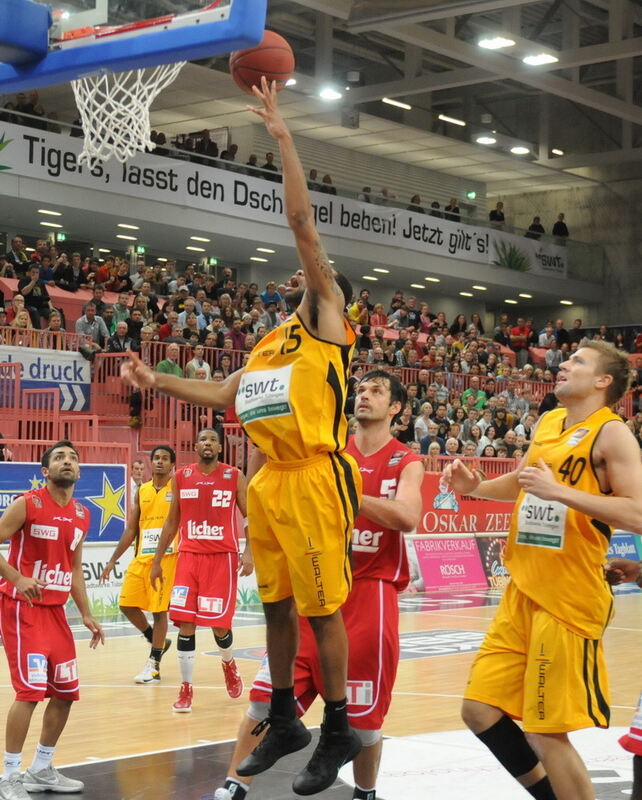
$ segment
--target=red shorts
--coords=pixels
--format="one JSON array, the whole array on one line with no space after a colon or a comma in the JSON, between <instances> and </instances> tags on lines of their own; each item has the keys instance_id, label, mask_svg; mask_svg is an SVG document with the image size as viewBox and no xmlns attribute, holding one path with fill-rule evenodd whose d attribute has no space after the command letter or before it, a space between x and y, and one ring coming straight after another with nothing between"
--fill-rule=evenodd
<instances>
[{"instance_id":1,"label":"red shorts","mask_svg":"<svg viewBox=\"0 0 642 800\"><path fill-rule=\"evenodd\" d=\"M366 730L377 730L381 728L390 704L399 658L398 609L398 593L393 584L378 580L358 579L354 583L349 597L342 610L349 641L348 677L347 686L348 716L351 727ZM295 663L294 686L298 714L302 716L319 694L323 694L323 686L314 635L307 619L300 617L300 645ZM266 655L252 686L250 700L256 702L269 702L272 689L268 663Z\"/></svg>"},{"instance_id":2,"label":"red shorts","mask_svg":"<svg viewBox=\"0 0 642 800\"><path fill-rule=\"evenodd\" d=\"M29 606L26 602L13 599L4 594L0 594L0 627L12 681L17 700L33 702L52 697L74 701L79 699L79 687L75 643L62 605L39 605Z\"/></svg>"},{"instance_id":3,"label":"red shorts","mask_svg":"<svg viewBox=\"0 0 642 800\"><path fill-rule=\"evenodd\" d=\"M179 555L170 602L169 615L172 622L178 625L183 621L206 627L231 628L233 615L235 610L238 574L238 556L237 552L207 554L181 551Z\"/></svg>"}]
</instances>

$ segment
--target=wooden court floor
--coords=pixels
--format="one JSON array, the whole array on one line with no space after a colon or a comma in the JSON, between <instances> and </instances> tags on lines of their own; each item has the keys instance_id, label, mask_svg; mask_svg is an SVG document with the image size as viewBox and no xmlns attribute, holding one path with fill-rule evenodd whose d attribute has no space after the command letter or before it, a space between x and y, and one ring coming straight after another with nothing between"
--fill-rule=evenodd
<instances>
[{"instance_id":1,"label":"wooden court floor","mask_svg":"<svg viewBox=\"0 0 642 800\"><path fill-rule=\"evenodd\" d=\"M57 749L56 764L63 765L184 747L210 741L233 739L247 702L247 692L236 702L227 696L223 683L219 657L204 654L215 650L213 638L207 630L197 634L197 656L194 677L193 713L176 715L171 710L180 680L174 645L163 659L161 683L140 686L133 683L133 676L143 667L149 648L142 636L112 635L99 651L90 651L86 640L77 641L82 691L81 701L74 705L68 726ZM401 620L402 654L392 705L383 732L394 737L463 729L457 712L476 645L494 615L497 598L480 593L447 597L403 596ZM642 593L616 596L616 617L607 632L605 641L611 681L612 725L628 727L642 684ZM247 648L256 659L264 643L264 626L258 624L235 628L235 648ZM5 658L0 659L0 704L5 710L13 699ZM240 657L237 662L248 690L260 661ZM36 712L23 759L30 762L39 727L42 706ZM305 719L310 726L320 723L321 705L317 700Z\"/></svg>"}]
</instances>

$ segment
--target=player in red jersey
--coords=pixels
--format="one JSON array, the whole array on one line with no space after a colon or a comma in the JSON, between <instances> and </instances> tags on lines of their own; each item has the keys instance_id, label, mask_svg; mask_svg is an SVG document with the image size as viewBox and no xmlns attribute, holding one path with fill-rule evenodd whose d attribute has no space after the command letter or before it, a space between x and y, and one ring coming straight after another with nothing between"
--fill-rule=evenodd
<instances>
[{"instance_id":1,"label":"player in red jersey","mask_svg":"<svg viewBox=\"0 0 642 800\"><path fill-rule=\"evenodd\" d=\"M82 544L89 528L89 511L72 497L74 486L80 475L78 455L70 441L60 441L44 452L41 463L46 487L26 493L12 502L0 519L0 543L9 540L8 560L0 556L0 618L1 632L16 698L7 715L3 776L0 780L0 799L5 800L29 800L28 792L52 791L69 793L83 791L83 782L62 776L51 764L56 744L66 724L72 703L79 698L75 644L63 609L70 593L77 606L84 624L92 632L91 649L104 641L103 630L90 613L82 567ZM20 772L21 754L36 703L50 697L43 716L42 730L33 763L23 776Z\"/></svg>"},{"instance_id":2,"label":"player in red jersey","mask_svg":"<svg viewBox=\"0 0 642 800\"><path fill-rule=\"evenodd\" d=\"M382 370L372 370L363 377L357 387L355 413L358 423L355 434L349 441L347 450L357 461L363 480L363 494L359 514L355 521L352 540L353 566L353 587L342 612L350 644L349 651L347 695L349 724L360 737L363 747L353 762L355 786L353 798L373 800L382 746L381 728L390 703L399 657L398 612L397 596L409 583L409 568L402 531L415 529L421 515L421 486L424 472L422 460L390 435L390 422L405 406L406 392L398 378ZM237 776L234 768L256 745L257 723L266 716L272 688L266 656L250 691L250 707L241 725L226 784L215 792L215 800L244 800L252 779ZM321 691L322 677L314 636L307 619L299 617L300 643L295 665L295 692L298 714L302 715Z\"/></svg>"},{"instance_id":3,"label":"player in red jersey","mask_svg":"<svg viewBox=\"0 0 642 800\"><path fill-rule=\"evenodd\" d=\"M619 742L624 749L633 754L633 785L630 800L642 800L642 693L628 734L621 737ZM606 576L610 584L615 585L626 582L635 582L642 589L642 561L637 561L620 558L609 560L607 567Z\"/></svg>"},{"instance_id":4,"label":"player in red jersey","mask_svg":"<svg viewBox=\"0 0 642 800\"><path fill-rule=\"evenodd\" d=\"M217 431L208 428L199 432L195 446L199 461L177 471L174 480L174 494L167 519L164 524L150 573L153 588L162 579L161 560L178 530L179 536L179 555L169 609L170 618L179 628L177 648L182 681L178 699L173 706L175 712L190 712L192 701L192 678L195 655L195 634L197 625L211 628L220 652L227 691L231 698L239 698L243 689L243 683L233 658L231 625L236 603L239 549L236 519L237 509L246 516L246 479L239 469L218 461L221 448ZM241 560L240 571L243 576L252 572L251 552L247 546Z\"/></svg>"}]
</instances>

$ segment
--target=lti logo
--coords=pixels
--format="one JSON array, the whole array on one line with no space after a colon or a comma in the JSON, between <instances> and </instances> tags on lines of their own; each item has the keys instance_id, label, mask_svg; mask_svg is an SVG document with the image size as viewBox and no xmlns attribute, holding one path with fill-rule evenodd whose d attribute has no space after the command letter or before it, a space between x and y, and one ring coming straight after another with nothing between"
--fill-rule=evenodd
<instances>
[{"instance_id":1,"label":"lti logo","mask_svg":"<svg viewBox=\"0 0 642 800\"><path fill-rule=\"evenodd\" d=\"M14 140L5 138L5 133L3 132L0 138L0 153ZM8 170L12 167L0 164L0 170Z\"/></svg>"}]
</instances>

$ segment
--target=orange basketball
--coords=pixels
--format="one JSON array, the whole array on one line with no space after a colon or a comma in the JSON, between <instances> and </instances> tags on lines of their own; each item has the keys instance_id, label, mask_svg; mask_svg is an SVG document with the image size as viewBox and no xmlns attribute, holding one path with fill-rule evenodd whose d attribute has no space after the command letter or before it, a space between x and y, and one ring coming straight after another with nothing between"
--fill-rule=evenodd
<instances>
[{"instance_id":1,"label":"orange basketball","mask_svg":"<svg viewBox=\"0 0 642 800\"><path fill-rule=\"evenodd\" d=\"M275 32L266 30L260 44L250 49L232 52L229 58L230 72L235 82L244 91L250 94L252 85L260 86L261 76L265 76L269 82L276 81L278 90L284 88L286 82L291 76L295 67L295 59L292 49L287 41L281 36Z\"/></svg>"}]
</instances>

